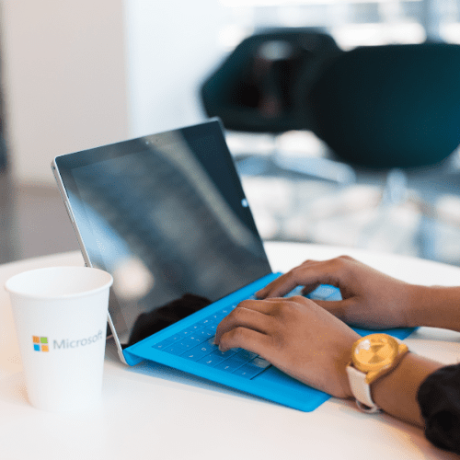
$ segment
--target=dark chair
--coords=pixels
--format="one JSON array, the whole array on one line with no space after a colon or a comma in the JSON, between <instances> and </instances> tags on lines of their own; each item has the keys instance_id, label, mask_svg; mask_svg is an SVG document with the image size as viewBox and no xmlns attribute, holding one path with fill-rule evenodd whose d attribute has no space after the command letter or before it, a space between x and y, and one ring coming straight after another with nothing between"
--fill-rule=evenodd
<instances>
[{"instance_id":1,"label":"dark chair","mask_svg":"<svg viewBox=\"0 0 460 460\"><path fill-rule=\"evenodd\" d=\"M280 133L290 129L311 130L330 148L335 158L358 169L367 168L388 174L380 205L384 209L407 198L407 173L412 174L431 168L441 170L448 167L450 156L460 143L460 45L433 43L360 47L348 52L341 51L332 39L325 34L307 29L292 29L253 36L242 42L222 65L202 86L203 104L209 116L221 116L225 128L242 131ZM412 197L424 217L420 228L425 231L435 213L420 197ZM305 158L303 168L300 159L295 167L308 173L310 158ZM283 165L283 155L275 154L275 163ZM429 248L422 251L426 257L431 257ZM299 43L316 44L304 48Z\"/></svg>"},{"instance_id":2,"label":"dark chair","mask_svg":"<svg viewBox=\"0 0 460 460\"><path fill-rule=\"evenodd\" d=\"M236 131L259 133L270 133L275 137L279 134L292 130L308 130L310 125L304 105L310 86L315 82L323 67L330 61L343 53L331 36L312 28L289 28L268 31L251 36L242 41L213 74L206 80L201 89L203 105L207 115L220 117L226 129ZM324 159L313 158L292 163L281 154L275 147L269 160L279 168L293 170L300 173L329 178L346 182L354 177L353 171L347 166ZM265 160L258 157L254 160L258 163Z\"/></svg>"},{"instance_id":3,"label":"dark chair","mask_svg":"<svg viewBox=\"0 0 460 460\"><path fill-rule=\"evenodd\" d=\"M415 45L394 45L357 48L336 57L313 84L304 103L314 123L313 131L327 143L338 156L348 163L377 169L392 168L411 168L436 164L448 157L460 143L460 45L432 43Z\"/></svg>"},{"instance_id":4,"label":"dark chair","mask_svg":"<svg viewBox=\"0 0 460 460\"><path fill-rule=\"evenodd\" d=\"M460 143L460 45L440 43L426 43L415 45L392 45L372 47L360 47L336 57L311 86L304 104L314 125L312 129L335 153L338 158L355 167L388 172L388 178L382 193L380 222L374 222L367 231L367 236L381 224L386 217L386 211L393 205L409 199L418 208L421 218L418 237L421 254L427 258L436 258L433 242L433 228L438 217L435 209L421 196L408 193L407 179L422 181L429 177L427 173L442 175L448 180L451 154L455 151Z\"/></svg>"}]
</instances>

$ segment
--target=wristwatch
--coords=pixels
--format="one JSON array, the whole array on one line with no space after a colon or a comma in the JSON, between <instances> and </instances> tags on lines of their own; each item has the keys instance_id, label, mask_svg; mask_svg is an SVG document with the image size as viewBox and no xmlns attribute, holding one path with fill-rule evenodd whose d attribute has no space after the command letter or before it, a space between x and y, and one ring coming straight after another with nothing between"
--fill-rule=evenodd
<instances>
[{"instance_id":1,"label":"wristwatch","mask_svg":"<svg viewBox=\"0 0 460 460\"><path fill-rule=\"evenodd\" d=\"M372 398L370 385L383 376L389 373L398 366L405 354L409 351L407 346L399 340L389 335L381 333L366 336L361 338L355 342L352 348L352 354L351 361L346 368L352 392L356 399L356 403L361 410L370 413L380 412L380 408L375 404Z\"/></svg>"}]
</instances>

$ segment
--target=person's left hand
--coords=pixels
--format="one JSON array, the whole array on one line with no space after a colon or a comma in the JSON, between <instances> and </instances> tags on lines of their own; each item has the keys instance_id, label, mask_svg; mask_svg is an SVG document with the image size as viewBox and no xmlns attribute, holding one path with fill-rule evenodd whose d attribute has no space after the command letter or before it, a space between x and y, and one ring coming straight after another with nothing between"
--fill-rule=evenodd
<instances>
[{"instance_id":1,"label":"person's left hand","mask_svg":"<svg viewBox=\"0 0 460 460\"><path fill-rule=\"evenodd\" d=\"M217 329L215 340L222 352L234 348L243 348L259 355L287 374L300 381L334 396L344 398L352 397L346 372L346 366L351 359L351 349L354 342L359 339L359 335L344 323L310 300L299 295L289 298L271 298L264 300L248 300L241 302L235 310L222 320Z\"/></svg>"}]
</instances>

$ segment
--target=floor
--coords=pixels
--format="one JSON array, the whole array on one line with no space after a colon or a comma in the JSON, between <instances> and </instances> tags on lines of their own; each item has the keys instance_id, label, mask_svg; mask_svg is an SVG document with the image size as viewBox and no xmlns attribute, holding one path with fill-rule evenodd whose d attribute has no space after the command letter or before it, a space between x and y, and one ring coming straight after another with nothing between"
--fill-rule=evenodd
<instances>
[{"instance_id":1,"label":"floor","mask_svg":"<svg viewBox=\"0 0 460 460\"><path fill-rule=\"evenodd\" d=\"M440 165L403 172L398 170L378 172L354 168L355 178L351 183L342 184L329 180L319 180L310 175L270 171L270 167L265 169L264 175L251 175L244 161L239 163L244 187L262 238L269 240L294 241L320 243L388 252L424 258L460 266L460 155L456 151L449 159ZM302 167L305 173L305 159L301 159Z\"/></svg>"},{"instance_id":2,"label":"floor","mask_svg":"<svg viewBox=\"0 0 460 460\"><path fill-rule=\"evenodd\" d=\"M460 167L457 156L441 167L407 173L402 178L397 174L390 177L390 182L402 182L402 187L392 187L393 197L384 186L388 183L388 174L365 171L356 171L356 179L352 184L343 185L301 174L268 170L262 175L244 171L239 161L243 185L262 237L268 240L301 241L356 247L422 257L460 266ZM78 245L57 189L52 186L20 186L13 184L8 173L1 173L0 181L0 263L78 249Z\"/></svg>"},{"instance_id":3,"label":"floor","mask_svg":"<svg viewBox=\"0 0 460 460\"><path fill-rule=\"evenodd\" d=\"M260 233L264 239L273 240L300 241L329 244L409 255L460 265L460 195L452 192L442 192L440 183L423 184L417 189L412 185L407 190L404 198L394 203L388 203L381 199L385 184L385 178L378 184L361 182L344 187L337 186L323 181L288 180L281 178L266 178L252 177L243 181Z\"/></svg>"}]
</instances>

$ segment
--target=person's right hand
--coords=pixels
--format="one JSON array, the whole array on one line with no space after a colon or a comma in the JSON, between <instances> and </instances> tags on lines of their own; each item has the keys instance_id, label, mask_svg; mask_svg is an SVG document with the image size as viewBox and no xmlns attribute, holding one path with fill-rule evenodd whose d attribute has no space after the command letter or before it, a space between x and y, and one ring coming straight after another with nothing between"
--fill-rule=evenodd
<instances>
[{"instance_id":1,"label":"person's right hand","mask_svg":"<svg viewBox=\"0 0 460 460\"><path fill-rule=\"evenodd\" d=\"M308 260L278 278L257 293L256 296L261 299L283 296L298 286L304 286L303 293L308 294L321 284L327 284L335 286L340 289L343 300L339 301L313 301L346 323L352 326L374 329L412 326L410 318L410 309L415 297L416 291L422 287L409 284L386 275L348 256L341 256L336 258L324 261Z\"/></svg>"}]
</instances>

